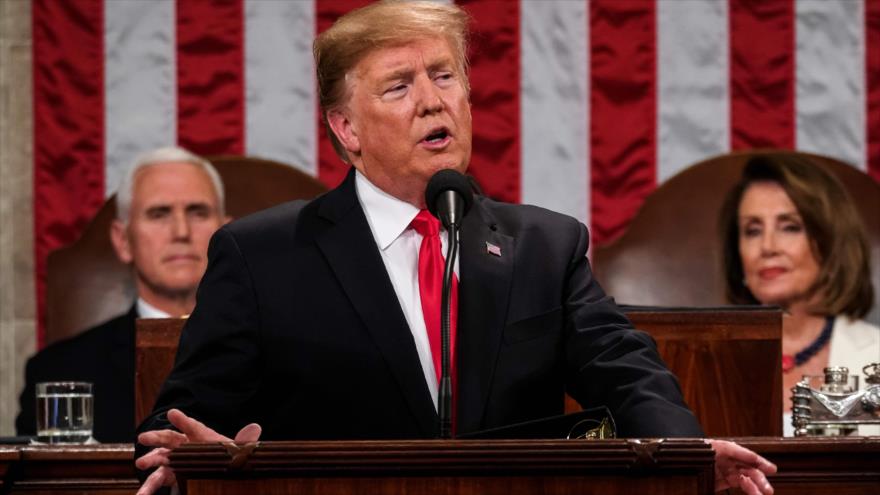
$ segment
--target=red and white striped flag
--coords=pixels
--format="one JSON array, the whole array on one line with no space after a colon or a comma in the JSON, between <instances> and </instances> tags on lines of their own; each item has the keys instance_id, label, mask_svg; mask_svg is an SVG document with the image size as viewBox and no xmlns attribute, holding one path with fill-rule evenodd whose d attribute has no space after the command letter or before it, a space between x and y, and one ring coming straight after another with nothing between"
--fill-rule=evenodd
<instances>
[{"instance_id":1,"label":"red and white striped flag","mask_svg":"<svg viewBox=\"0 0 880 495\"><path fill-rule=\"evenodd\" d=\"M618 236L648 193L687 165L716 154L753 147L794 148L838 157L880 179L880 0L462 0L461 4L474 16L471 71L475 151L470 169L490 196L509 201L538 204L576 217L590 225L594 241L604 243ZM149 148L176 143L202 154L236 153L260 156L293 164L333 186L348 168L335 157L318 119L311 52L313 36L365 0L33 0L34 154L34 221L38 302L42 306L46 253L71 242L107 197L134 156Z\"/></svg>"}]
</instances>

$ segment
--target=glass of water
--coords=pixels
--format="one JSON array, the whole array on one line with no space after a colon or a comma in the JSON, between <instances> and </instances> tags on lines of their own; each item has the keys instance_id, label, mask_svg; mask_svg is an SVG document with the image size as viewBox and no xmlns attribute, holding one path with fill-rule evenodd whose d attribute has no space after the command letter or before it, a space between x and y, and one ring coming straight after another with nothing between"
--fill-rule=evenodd
<instances>
[{"instance_id":1,"label":"glass of water","mask_svg":"<svg viewBox=\"0 0 880 495\"><path fill-rule=\"evenodd\" d=\"M36 384L37 418L37 441L49 444L76 444L88 442L91 438L93 426L93 405L92 384L87 382L45 382Z\"/></svg>"}]
</instances>

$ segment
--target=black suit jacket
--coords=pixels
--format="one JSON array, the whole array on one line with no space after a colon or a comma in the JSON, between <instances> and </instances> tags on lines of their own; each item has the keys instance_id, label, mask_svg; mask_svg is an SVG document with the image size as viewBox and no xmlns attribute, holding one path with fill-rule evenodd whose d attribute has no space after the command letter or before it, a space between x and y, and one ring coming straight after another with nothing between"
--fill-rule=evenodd
<instances>
[{"instance_id":1,"label":"black suit jacket","mask_svg":"<svg viewBox=\"0 0 880 495\"><path fill-rule=\"evenodd\" d=\"M36 429L35 383L50 381L85 381L93 383L94 405L94 418L93 437L100 442L130 443L134 441L135 422L134 405L135 327L136 311L133 305L129 312L97 326L69 339L52 344L41 351L27 361L25 375L25 387L20 397L20 412L16 420L16 427L18 435L34 435Z\"/></svg>"},{"instance_id":2,"label":"black suit jacket","mask_svg":"<svg viewBox=\"0 0 880 495\"><path fill-rule=\"evenodd\" d=\"M175 406L230 437L248 421L262 424L265 439L429 438L438 435L437 419L411 335L355 191L352 173L340 187L311 202L290 202L229 224L216 233L209 248L209 265L199 289L197 305L183 332L175 366L161 392L152 416L141 426L142 430L168 427L164 412ZM696 419L684 404L675 378L663 365L650 338L632 326L593 279L586 256L588 231L577 220L539 208L505 204L478 197L461 227L456 421L460 434L562 413L564 390L586 406L608 405L623 436L701 436ZM502 255L488 253L487 242L499 247Z\"/></svg>"}]
</instances>

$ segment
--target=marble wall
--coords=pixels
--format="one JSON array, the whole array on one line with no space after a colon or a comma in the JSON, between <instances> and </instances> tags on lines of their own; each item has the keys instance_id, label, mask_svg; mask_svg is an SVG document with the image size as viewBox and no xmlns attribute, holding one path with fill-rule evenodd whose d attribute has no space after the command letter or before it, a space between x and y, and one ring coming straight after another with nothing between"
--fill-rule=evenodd
<instances>
[{"instance_id":1,"label":"marble wall","mask_svg":"<svg viewBox=\"0 0 880 495\"><path fill-rule=\"evenodd\" d=\"M33 220L32 195L32 104L30 0L0 0L0 436L14 434L14 420L17 413L18 395L23 385L23 369L25 361L35 351L35 304L32 224Z\"/></svg>"}]
</instances>

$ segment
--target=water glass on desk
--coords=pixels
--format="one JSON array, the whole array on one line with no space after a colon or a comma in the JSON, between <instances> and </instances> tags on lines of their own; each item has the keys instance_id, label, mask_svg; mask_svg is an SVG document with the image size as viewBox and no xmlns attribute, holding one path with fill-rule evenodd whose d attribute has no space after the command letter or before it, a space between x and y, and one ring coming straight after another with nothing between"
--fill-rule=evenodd
<instances>
[{"instance_id":1,"label":"water glass on desk","mask_svg":"<svg viewBox=\"0 0 880 495\"><path fill-rule=\"evenodd\" d=\"M92 384L87 382L45 382L36 384L37 434L37 442L49 444L74 444L85 443L91 440L93 425L93 405Z\"/></svg>"}]
</instances>

